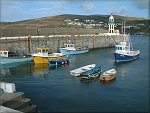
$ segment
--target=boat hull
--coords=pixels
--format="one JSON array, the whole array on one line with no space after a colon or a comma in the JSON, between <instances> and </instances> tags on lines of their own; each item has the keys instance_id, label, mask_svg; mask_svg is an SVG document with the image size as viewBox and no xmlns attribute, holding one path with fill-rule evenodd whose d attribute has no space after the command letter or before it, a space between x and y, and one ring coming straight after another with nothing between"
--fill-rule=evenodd
<instances>
[{"instance_id":1,"label":"boat hull","mask_svg":"<svg viewBox=\"0 0 150 113\"><path fill-rule=\"evenodd\" d=\"M81 76L80 82L81 81L91 81L95 80L100 76L101 72L101 71L88 75L85 75Z\"/></svg>"},{"instance_id":2,"label":"boat hull","mask_svg":"<svg viewBox=\"0 0 150 113\"><path fill-rule=\"evenodd\" d=\"M0 58L0 64L8 64L15 63L24 62L28 62L33 61L32 57L8 57L6 58Z\"/></svg>"},{"instance_id":3,"label":"boat hull","mask_svg":"<svg viewBox=\"0 0 150 113\"><path fill-rule=\"evenodd\" d=\"M103 81L110 81L116 78L116 70L115 69L111 69L107 71L106 71L100 76L100 80Z\"/></svg>"},{"instance_id":4,"label":"boat hull","mask_svg":"<svg viewBox=\"0 0 150 113\"><path fill-rule=\"evenodd\" d=\"M86 53L90 50L68 50L60 48L60 52L67 55L76 55Z\"/></svg>"},{"instance_id":5,"label":"boat hull","mask_svg":"<svg viewBox=\"0 0 150 113\"><path fill-rule=\"evenodd\" d=\"M74 76L79 76L83 73L92 69L96 66L96 64L92 64L90 65L84 66L71 71L70 72L71 75Z\"/></svg>"},{"instance_id":6,"label":"boat hull","mask_svg":"<svg viewBox=\"0 0 150 113\"><path fill-rule=\"evenodd\" d=\"M58 60L53 60L49 61L49 64L52 65L61 65L59 66L64 65L69 63L69 60L67 59L62 59Z\"/></svg>"},{"instance_id":7,"label":"boat hull","mask_svg":"<svg viewBox=\"0 0 150 113\"><path fill-rule=\"evenodd\" d=\"M59 59L57 60L62 59L66 57L64 54L63 56L53 57L48 57L36 56L32 56L34 61L34 63L49 63L49 61Z\"/></svg>"},{"instance_id":8,"label":"boat hull","mask_svg":"<svg viewBox=\"0 0 150 113\"><path fill-rule=\"evenodd\" d=\"M110 81L116 78L116 75L110 75L110 77L105 77L102 75L101 74L100 80L103 81Z\"/></svg>"},{"instance_id":9,"label":"boat hull","mask_svg":"<svg viewBox=\"0 0 150 113\"><path fill-rule=\"evenodd\" d=\"M139 56L140 53L133 55L126 55L118 53L114 53L115 61L118 62L127 61L131 61L136 59L140 57Z\"/></svg>"}]
</instances>

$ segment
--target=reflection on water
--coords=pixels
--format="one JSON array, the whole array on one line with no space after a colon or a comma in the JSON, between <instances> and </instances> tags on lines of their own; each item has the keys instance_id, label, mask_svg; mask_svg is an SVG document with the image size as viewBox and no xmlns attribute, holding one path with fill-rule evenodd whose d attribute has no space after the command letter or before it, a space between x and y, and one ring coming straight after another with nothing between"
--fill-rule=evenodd
<instances>
[{"instance_id":1,"label":"reflection on water","mask_svg":"<svg viewBox=\"0 0 150 113\"><path fill-rule=\"evenodd\" d=\"M28 75L32 75L32 73L33 63L27 62L29 63L25 62L23 63L17 63L11 64L1 65L0 72L0 77L12 77L21 76Z\"/></svg>"},{"instance_id":2,"label":"reflection on water","mask_svg":"<svg viewBox=\"0 0 150 113\"><path fill-rule=\"evenodd\" d=\"M129 71L131 64L132 66L132 61L130 62L114 62L115 67L116 65L117 72L117 76L122 77L122 78L126 77Z\"/></svg>"},{"instance_id":3,"label":"reflection on water","mask_svg":"<svg viewBox=\"0 0 150 113\"><path fill-rule=\"evenodd\" d=\"M52 70L56 70L60 68L62 68L69 65L70 64L59 66L49 66L49 64L45 63L35 63L37 64L33 63L29 62L30 63L18 63L1 65L0 68L0 77L9 77L24 76L37 76L44 77L48 76L49 71Z\"/></svg>"},{"instance_id":4,"label":"reflection on water","mask_svg":"<svg viewBox=\"0 0 150 113\"><path fill-rule=\"evenodd\" d=\"M45 63L36 63L35 65L34 63L33 74L34 76L38 76L45 77L48 75L49 69L49 64Z\"/></svg>"}]
</instances>

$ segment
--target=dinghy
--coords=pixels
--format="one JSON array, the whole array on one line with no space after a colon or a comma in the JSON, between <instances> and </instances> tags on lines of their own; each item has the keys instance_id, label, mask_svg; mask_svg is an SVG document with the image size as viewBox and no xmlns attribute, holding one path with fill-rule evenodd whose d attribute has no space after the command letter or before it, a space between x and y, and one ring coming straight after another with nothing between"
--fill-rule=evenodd
<instances>
[{"instance_id":1,"label":"dinghy","mask_svg":"<svg viewBox=\"0 0 150 113\"><path fill-rule=\"evenodd\" d=\"M74 70L70 71L70 74L73 76L79 76L84 72L88 71L92 69L97 65L95 64L91 64L89 65L88 65L78 68Z\"/></svg>"},{"instance_id":2,"label":"dinghy","mask_svg":"<svg viewBox=\"0 0 150 113\"><path fill-rule=\"evenodd\" d=\"M112 80L116 78L116 70L115 69L111 69L111 70L106 71L100 76L100 80L104 81L108 81Z\"/></svg>"}]
</instances>

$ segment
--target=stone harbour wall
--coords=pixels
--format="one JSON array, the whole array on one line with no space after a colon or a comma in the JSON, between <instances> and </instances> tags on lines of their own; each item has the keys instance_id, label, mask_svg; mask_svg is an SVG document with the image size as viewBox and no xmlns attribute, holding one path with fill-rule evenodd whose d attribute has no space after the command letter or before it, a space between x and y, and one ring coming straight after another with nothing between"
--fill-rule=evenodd
<instances>
[{"instance_id":1,"label":"stone harbour wall","mask_svg":"<svg viewBox=\"0 0 150 113\"><path fill-rule=\"evenodd\" d=\"M0 48L5 48L11 51L23 54L30 54L35 52L37 47L46 47L50 48L50 51L54 52L58 52L59 48L64 46L65 43L73 43L77 46L83 47L87 47L90 49L94 49L108 47L114 47L117 41L118 42L119 42L123 40L124 35L120 34L115 35L111 35L106 33L102 33L97 35L93 34L75 35L58 35L40 36L27 36L9 37L1 37L0 40Z\"/></svg>"}]
</instances>

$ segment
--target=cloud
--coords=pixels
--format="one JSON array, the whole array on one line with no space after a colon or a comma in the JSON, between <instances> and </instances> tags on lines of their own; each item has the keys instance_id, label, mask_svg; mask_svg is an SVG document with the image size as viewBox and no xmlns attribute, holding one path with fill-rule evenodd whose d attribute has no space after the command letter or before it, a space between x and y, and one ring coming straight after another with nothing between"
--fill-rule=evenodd
<instances>
[{"instance_id":1,"label":"cloud","mask_svg":"<svg viewBox=\"0 0 150 113\"><path fill-rule=\"evenodd\" d=\"M93 2L87 1L86 1L81 5L79 7L80 9L86 12L92 12L97 8L91 3Z\"/></svg>"},{"instance_id":2,"label":"cloud","mask_svg":"<svg viewBox=\"0 0 150 113\"><path fill-rule=\"evenodd\" d=\"M55 15L62 14L64 10L61 9L65 9L65 1L55 2L40 2L42 1L36 2L32 1L30 2L24 1L26 2L18 2L17 0L14 2L10 1L4 2L2 3L1 12L1 21L7 21L12 22L17 21L30 19L34 18L38 18L42 17ZM32 4L30 6L29 4L27 8L27 3L28 3ZM41 6L45 6L46 3L46 7L43 7Z\"/></svg>"},{"instance_id":3,"label":"cloud","mask_svg":"<svg viewBox=\"0 0 150 113\"><path fill-rule=\"evenodd\" d=\"M51 11L52 14L57 14L55 15L63 13L63 10L61 9L65 9L66 1L60 1L58 2L54 5L53 6L51 9L52 13Z\"/></svg>"},{"instance_id":4,"label":"cloud","mask_svg":"<svg viewBox=\"0 0 150 113\"><path fill-rule=\"evenodd\" d=\"M148 9L149 7L149 5L150 1L148 0L133 0L133 3L137 8L142 9Z\"/></svg>"},{"instance_id":5,"label":"cloud","mask_svg":"<svg viewBox=\"0 0 150 113\"><path fill-rule=\"evenodd\" d=\"M108 9L107 13L110 14L112 13L116 15L122 15L127 13L128 11L126 7L125 6L122 6L118 7L112 7Z\"/></svg>"}]
</instances>

